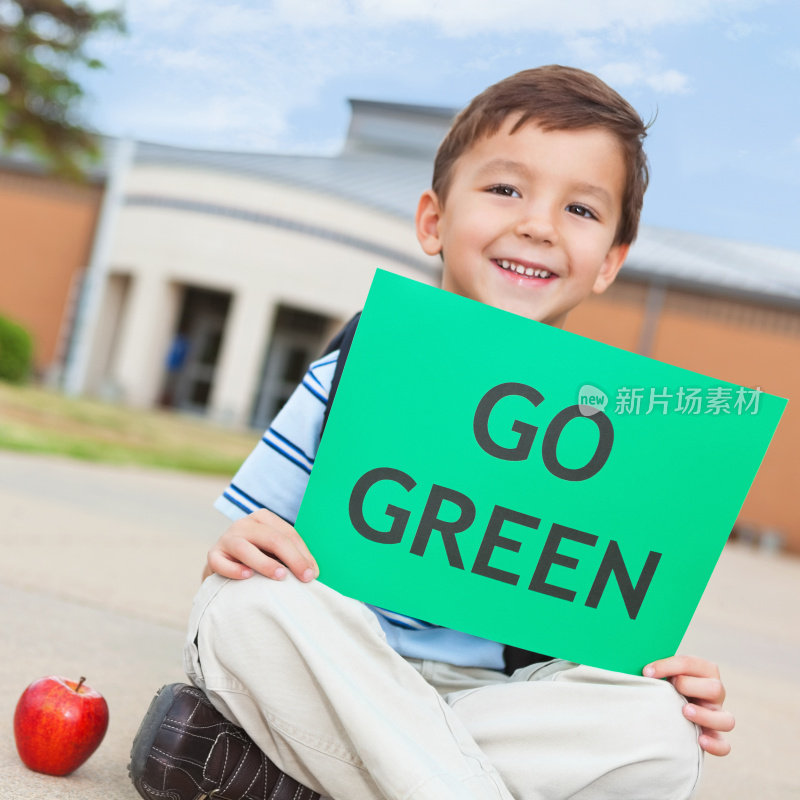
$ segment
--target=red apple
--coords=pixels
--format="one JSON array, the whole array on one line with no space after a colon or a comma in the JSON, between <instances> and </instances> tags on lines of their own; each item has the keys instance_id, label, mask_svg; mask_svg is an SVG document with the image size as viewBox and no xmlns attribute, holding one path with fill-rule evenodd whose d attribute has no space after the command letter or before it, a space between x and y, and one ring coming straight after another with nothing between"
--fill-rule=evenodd
<instances>
[{"instance_id":1,"label":"red apple","mask_svg":"<svg viewBox=\"0 0 800 800\"><path fill-rule=\"evenodd\" d=\"M35 771L58 776L69 774L86 761L101 743L108 725L108 706L102 695L85 684L83 676L78 683L59 676L49 676L35 681L25 689L18 702L14 717L14 733L19 756L26 766Z\"/></svg>"}]
</instances>

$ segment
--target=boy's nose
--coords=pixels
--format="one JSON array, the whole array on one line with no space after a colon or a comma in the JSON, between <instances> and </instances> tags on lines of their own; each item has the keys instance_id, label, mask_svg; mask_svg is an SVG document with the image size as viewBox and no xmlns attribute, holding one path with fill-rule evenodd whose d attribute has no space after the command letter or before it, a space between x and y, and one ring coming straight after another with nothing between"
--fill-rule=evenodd
<instances>
[{"instance_id":1,"label":"boy's nose","mask_svg":"<svg viewBox=\"0 0 800 800\"><path fill-rule=\"evenodd\" d=\"M557 240L557 231L550 211L543 209L536 209L530 208L516 221L515 232L520 236L542 243L554 244Z\"/></svg>"}]
</instances>

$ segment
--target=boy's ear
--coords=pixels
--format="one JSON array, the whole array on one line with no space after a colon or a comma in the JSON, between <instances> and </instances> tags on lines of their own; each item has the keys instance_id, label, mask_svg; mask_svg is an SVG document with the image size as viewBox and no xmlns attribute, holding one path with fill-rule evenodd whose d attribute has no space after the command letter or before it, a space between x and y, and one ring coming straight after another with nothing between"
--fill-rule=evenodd
<instances>
[{"instance_id":1,"label":"boy's ear","mask_svg":"<svg viewBox=\"0 0 800 800\"><path fill-rule=\"evenodd\" d=\"M596 294L601 294L612 284L623 264L630 250L630 244L618 244L611 247L606 257L595 281L592 291Z\"/></svg>"},{"instance_id":2,"label":"boy's ear","mask_svg":"<svg viewBox=\"0 0 800 800\"><path fill-rule=\"evenodd\" d=\"M441 207L437 196L432 189L428 189L422 195L419 201L415 220L417 237L424 252L429 255L438 255L442 249L442 245L439 236L439 224L441 216Z\"/></svg>"}]
</instances>

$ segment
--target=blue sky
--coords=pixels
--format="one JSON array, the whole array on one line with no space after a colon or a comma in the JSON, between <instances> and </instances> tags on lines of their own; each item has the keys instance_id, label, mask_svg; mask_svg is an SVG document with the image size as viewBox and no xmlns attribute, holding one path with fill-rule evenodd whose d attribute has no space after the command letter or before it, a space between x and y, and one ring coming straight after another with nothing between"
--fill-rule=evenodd
<instances>
[{"instance_id":1,"label":"blue sky","mask_svg":"<svg viewBox=\"0 0 800 800\"><path fill-rule=\"evenodd\" d=\"M800 250L800 2L796 0L573 0L568 5L549 0L288 0L224 2L217 0L127 0L128 36L97 39L92 48L108 68L85 77L88 97L83 116L101 132L186 146L278 152L333 153L342 144L349 118L348 97L459 107L489 84L516 71L541 64L564 63L596 72L629 99L646 119L658 114L647 143L653 175L642 218L645 223Z\"/></svg>"}]
</instances>

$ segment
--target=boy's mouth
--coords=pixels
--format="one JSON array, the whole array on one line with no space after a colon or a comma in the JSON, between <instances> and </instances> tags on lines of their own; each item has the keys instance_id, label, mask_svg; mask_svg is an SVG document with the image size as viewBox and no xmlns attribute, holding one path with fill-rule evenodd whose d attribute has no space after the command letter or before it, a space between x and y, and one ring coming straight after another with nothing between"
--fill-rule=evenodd
<instances>
[{"instance_id":1,"label":"boy's mouth","mask_svg":"<svg viewBox=\"0 0 800 800\"><path fill-rule=\"evenodd\" d=\"M505 259L492 259L493 262L504 270L515 273L524 277L533 278L546 279L555 277L555 274L541 267L535 267L518 262Z\"/></svg>"}]
</instances>

